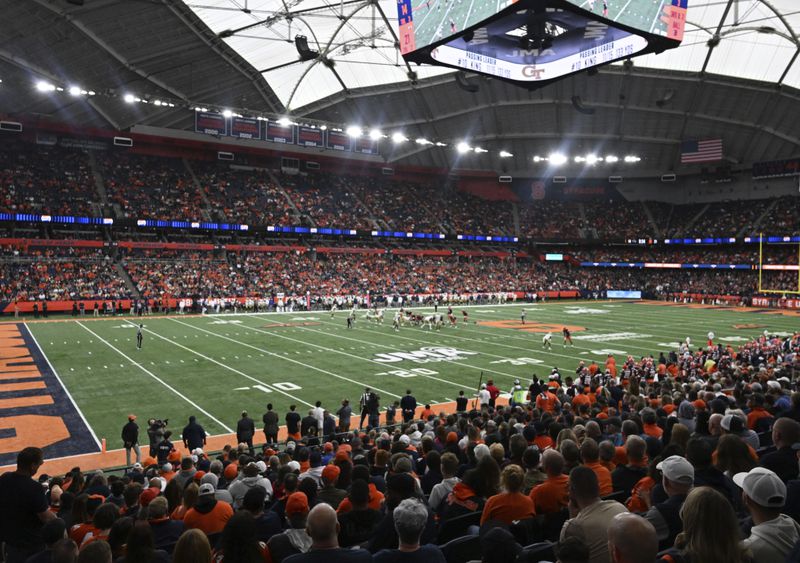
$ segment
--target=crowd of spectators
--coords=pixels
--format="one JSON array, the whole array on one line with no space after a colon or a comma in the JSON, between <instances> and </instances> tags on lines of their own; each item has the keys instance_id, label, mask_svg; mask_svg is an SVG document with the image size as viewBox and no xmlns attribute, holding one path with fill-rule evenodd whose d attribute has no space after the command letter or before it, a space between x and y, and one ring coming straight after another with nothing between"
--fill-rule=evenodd
<instances>
[{"instance_id":1,"label":"crowd of spectators","mask_svg":"<svg viewBox=\"0 0 800 563\"><path fill-rule=\"evenodd\" d=\"M184 164L180 159L150 156L119 152L107 152L97 154L97 159L104 182L106 192L109 202L118 204L124 217L133 218L163 219L204 220L202 212L204 205L202 196L194 184Z\"/></svg>"},{"instance_id":2,"label":"crowd of spectators","mask_svg":"<svg viewBox=\"0 0 800 563\"><path fill-rule=\"evenodd\" d=\"M584 203L584 207L587 220L587 226L595 231L597 238L606 239L613 239L646 236L653 232L653 228L641 202L627 202L623 200L607 200L603 201L591 201Z\"/></svg>"},{"instance_id":3,"label":"crowd of spectators","mask_svg":"<svg viewBox=\"0 0 800 563\"><path fill-rule=\"evenodd\" d=\"M759 251L758 244L746 247L728 247L710 246L706 247L678 246L656 248L639 246L586 248L571 250L569 255L578 261L611 262L691 263L722 264L759 264ZM796 244L790 245L768 245L764 247L763 260L764 264L797 264L798 248ZM560 252L564 249L553 249L553 252Z\"/></svg>"},{"instance_id":4,"label":"crowd of spectators","mask_svg":"<svg viewBox=\"0 0 800 563\"><path fill-rule=\"evenodd\" d=\"M286 191L301 214L308 216L316 227L360 229L372 229L376 226L370 221L371 212L364 207L355 194L360 190L367 190L365 179L349 176L316 173L303 176L281 175L281 185Z\"/></svg>"},{"instance_id":5,"label":"crowd of spectators","mask_svg":"<svg viewBox=\"0 0 800 563\"><path fill-rule=\"evenodd\" d=\"M34 556L65 563L97 561L199 563L242 561L279 563L420 561L442 563L552 561L590 563L768 563L800 560L800 391L800 333L783 337L764 335L736 349L710 341L694 348L688 341L667 353L578 363L568 369L520 382L505 397L491 379L482 385L474 400L461 392L454 408L419 411L410 389L399 406L411 415L397 418L398 403L382 406L368 387L358 405L371 415L356 427L354 409L318 401L303 419L294 406L285 414L266 407L263 439L246 411L237 426L236 442L213 456L203 450L205 432L193 416L177 441L163 428L149 437L150 445L122 475L82 471L77 466L64 476L38 476L43 454L39 448L24 448L18 455L17 470L0 476L0 495L16 509L0 511L0 533L8 563L23 562ZM139 443L139 429L132 414L122 433L130 447ZM278 442L278 422L285 416L287 438ZM382 427L372 415L383 411Z\"/></svg>"},{"instance_id":6,"label":"crowd of spectators","mask_svg":"<svg viewBox=\"0 0 800 563\"><path fill-rule=\"evenodd\" d=\"M218 215L217 219L233 223L253 225L299 225L299 219L294 213L285 197L280 191L267 171L259 170L234 170L222 165L199 163L192 163L193 169L214 213Z\"/></svg>"},{"instance_id":7,"label":"crowd of spectators","mask_svg":"<svg viewBox=\"0 0 800 563\"><path fill-rule=\"evenodd\" d=\"M81 150L49 145L33 145L4 139L0 144L0 212L64 215L95 216L92 204L100 201L96 193L87 155Z\"/></svg>"},{"instance_id":8,"label":"crowd of spectators","mask_svg":"<svg viewBox=\"0 0 800 563\"><path fill-rule=\"evenodd\" d=\"M584 237L583 230L588 226L581 215L579 204L571 202L564 202L556 200L545 200L527 204L519 204L520 236L529 238L542 239L579 239Z\"/></svg>"}]
</instances>

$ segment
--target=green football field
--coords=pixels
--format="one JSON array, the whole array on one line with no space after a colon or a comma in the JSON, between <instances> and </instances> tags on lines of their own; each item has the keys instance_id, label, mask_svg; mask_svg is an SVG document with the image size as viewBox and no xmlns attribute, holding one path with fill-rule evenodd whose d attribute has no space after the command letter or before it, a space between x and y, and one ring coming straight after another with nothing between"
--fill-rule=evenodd
<instances>
[{"instance_id":1,"label":"green football field","mask_svg":"<svg viewBox=\"0 0 800 563\"><path fill-rule=\"evenodd\" d=\"M407 326L396 332L391 329L392 312L387 310L384 325L369 324L360 311L354 330L345 327L345 313L307 312L243 315L144 317L144 348L136 350L136 326L122 317L112 319L27 323L30 332L97 437L107 439L109 448L121 448L120 430L130 412L138 415L143 431L148 418L169 418L171 428L180 429L193 414L211 435L233 432L241 410L247 409L259 424L267 402L272 402L282 419L290 404L296 404L302 415L317 399L334 412L344 397L356 404L365 385L378 391L382 407L411 389L420 403L451 401L461 390L473 394L481 376L494 379L501 389L509 389L515 377L527 381L533 373L545 378L554 365L570 373L580 360L602 362L607 354L641 356L671 349L688 336L694 345L704 345L709 331L714 331L717 341L735 346L767 330L774 334L788 334L800 328L797 312L753 309L706 308L639 302L576 301L526 305L491 305L454 309L459 321L457 329L447 327L438 332ZM562 326L572 326L574 347L563 347L560 331ZM542 334L553 329L553 351L542 350ZM526 326L519 324L520 310L526 309ZM469 310L469 325L462 322L461 310Z\"/></svg>"}]
</instances>

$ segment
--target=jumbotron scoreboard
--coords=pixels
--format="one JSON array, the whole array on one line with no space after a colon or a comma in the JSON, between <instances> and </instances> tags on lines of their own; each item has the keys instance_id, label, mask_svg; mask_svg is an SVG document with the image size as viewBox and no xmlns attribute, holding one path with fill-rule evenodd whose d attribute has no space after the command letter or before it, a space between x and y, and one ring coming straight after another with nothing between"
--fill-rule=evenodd
<instances>
[{"instance_id":1,"label":"jumbotron scoreboard","mask_svg":"<svg viewBox=\"0 0 800 563\"><path fill-rule=\"evenodd\" d=\"M688 0L397 0L401 53L408 62L445 66L499 78L533 89L565 76L593 67L649 53L657 53L679 46L683 38Z\"/></svg>"}]
</instances>

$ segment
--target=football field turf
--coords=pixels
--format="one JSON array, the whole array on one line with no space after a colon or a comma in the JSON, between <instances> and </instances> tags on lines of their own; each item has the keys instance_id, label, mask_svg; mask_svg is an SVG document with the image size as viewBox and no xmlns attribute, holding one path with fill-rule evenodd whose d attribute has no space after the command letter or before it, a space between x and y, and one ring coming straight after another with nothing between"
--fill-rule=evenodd
<instances>
[{"instance_id":1,"label":"football field turf","mask_svg":"<svg viewBox=\"0 0 800 563\"><path fill-rule=\"evenodd\" d=\"M704 345L710 330L719 342L736 346L768 329L773 334L787 334L800 329L798 312L642 302L577 301L538 304L492 305L453 309L458 318L458 329L447 327L438 332L407 326L396 332L391 329L392 312L387 310L384 325L369 324L360 310L354 330L345 328L346 313L309 312L196 316L144 317L144 348L136 349L136 325L124 317L74 320L67 318L27 323L29 348L38 365L49 366L74 401L75 406L68 444L81 443L80 447L50 449L48 457L98 450L98 440L106 437L109 449L121 447L120 432L129 412L137 415L144 444L147 418L170 419L170 428L178 433L193 414L213 436L233 432L242 410L248 410L260 429L256 441L261 441L260 420L268 401L274 404L282 422L290 403L303 415L318 399L332 412L348 397L357 412L357 401L366 385L380 394L382 407L411 389L420 404L453 401L461 389L472 396L481 376L494 379L500 388L508 391L516 377L527 383L533 373L544 379L556 365L568 376L580 360L602 363L609 352L616 356L619 365L627 353L638 357L672 349L688 336L694 345ZM562 346L561 327L572 329L574 347ZM13 400L23 400L37 391L11 387ZM553 350L542 350L542 334L553 331ZM469 311L469 324L463 323L461 310ZM55 404L72 403L65 393ZM520 310L526 310L526 325L520 324Z\"/></svg>"}]
</instances>

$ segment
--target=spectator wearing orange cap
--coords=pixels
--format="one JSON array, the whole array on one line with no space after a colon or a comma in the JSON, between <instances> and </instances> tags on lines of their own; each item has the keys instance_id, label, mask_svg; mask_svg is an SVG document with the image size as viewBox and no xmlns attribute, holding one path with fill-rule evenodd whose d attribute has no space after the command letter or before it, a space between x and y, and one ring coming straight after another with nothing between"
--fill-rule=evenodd
<instances>
[{"instance_id":1,"label":"spectator wearing orange cap","mask_svg":"<svg viewBox=\"0 0 800 563\"><path fill-rule=\"evenodd\" d=\"M227 503L219 501L215 498L215 487L210 483L204 483L199 489L198 499L194 507L188 510L183 519L186 529L199 529L208 535L219 533L224 529L226 523L233 516L233 508Z\"/></svg>"},{"instance_id":2,"label":"spectator wearing orange cap","mask_svg":"<svg viewBox=\"0 0 800 563\"><path fill-rule=\"evenodd\" d=\"M286 517L290 527L283 532L272 536L267 543L267 563L281 563L289 556L300 553L305 553L311 548L312 540L306 530L306 523L309 510L308 500L304 492L294 492L286 498L285 509Z\"/></svg>"},{"instance_id":3,"label":"spectator wearing orange cap","mask_svg":"<svg viewBox=\"0 0 800 563\"><path fill-rule=\"evenodd\" d=\"M317 494L317 500L330 505L336 510L342 501L347 495L347 491L336 487L337 481L342 470L336 465L326 465L322 471L321 476L321 481L322 487Z\"/></svg>"}]
</instances>

